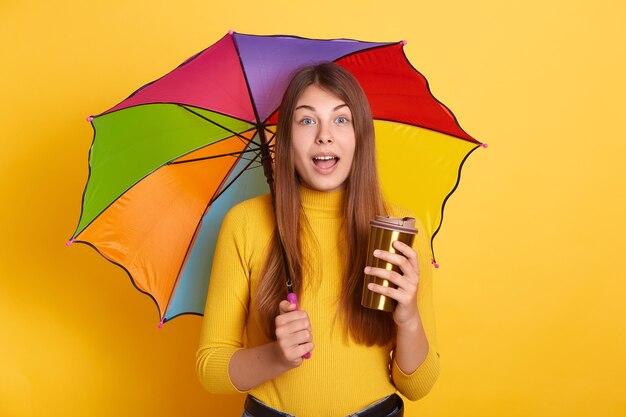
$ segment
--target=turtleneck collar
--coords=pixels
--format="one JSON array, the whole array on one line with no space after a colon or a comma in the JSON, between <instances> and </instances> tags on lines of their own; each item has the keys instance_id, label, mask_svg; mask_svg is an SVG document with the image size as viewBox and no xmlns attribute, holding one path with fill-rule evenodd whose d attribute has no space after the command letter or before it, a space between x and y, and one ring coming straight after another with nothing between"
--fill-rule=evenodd
<instances>
[{"instance_id":1,"label":"turtleneck collar","mask_svg":"<svg viewBox=\"0 0 626 417\"><path fill-rule=\"evenodd\" d=\"M319 191L300 186L300 194L301 204L304 211L308 216L331 218L340 218L342 215L344 193L345 195L344 189L329 192Z\"/></svg>"}]
</instances>

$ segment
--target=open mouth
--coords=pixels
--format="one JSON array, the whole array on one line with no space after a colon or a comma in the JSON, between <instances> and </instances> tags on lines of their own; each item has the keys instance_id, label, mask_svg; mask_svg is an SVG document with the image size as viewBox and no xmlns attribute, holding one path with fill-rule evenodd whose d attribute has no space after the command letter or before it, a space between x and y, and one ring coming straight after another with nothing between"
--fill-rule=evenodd
<instances>
[{"instance_id":1,"label":"open mouth","mask_svg":"<svg viewBox=\"0 0 626 417\"><path fill-rule=\"evenodd\" d=\"M331 168L336 165L339 160L339 158L335 156L331 156L329 155L327 156L317 156L313 158L312 157L313 162L318 168L325 169Z\"/></svg>"}]
</instances>

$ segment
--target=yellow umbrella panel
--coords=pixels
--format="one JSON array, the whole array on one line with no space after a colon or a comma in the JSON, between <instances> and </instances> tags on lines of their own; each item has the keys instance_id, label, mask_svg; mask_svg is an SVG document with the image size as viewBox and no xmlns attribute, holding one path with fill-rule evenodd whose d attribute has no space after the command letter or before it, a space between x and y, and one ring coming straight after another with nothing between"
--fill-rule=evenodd
<instances>
[{"instance_id":1,"label":"yellow umbrella panel","mask_svg":"<svg viewBox=\"0 0 626 417\"><path fill-rule=\"evenodd\" d=\"M468 155L482 145L420 127L387 121L375 121L375 126L377 141L377 160L381 182L385 199L411 210L422 223L431 242L441 226L445 202L455 189L460 179L461 168Z\"/></svg>"}]
</instances>

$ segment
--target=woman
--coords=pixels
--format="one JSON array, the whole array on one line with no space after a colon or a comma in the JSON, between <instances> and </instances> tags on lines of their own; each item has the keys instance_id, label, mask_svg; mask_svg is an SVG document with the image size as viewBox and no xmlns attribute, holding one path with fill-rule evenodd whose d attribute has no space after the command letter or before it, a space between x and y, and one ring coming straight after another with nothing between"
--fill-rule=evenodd
<instances>
[{"instance_id":1,"label":"woman","mask_svg":"<svg viewBox=\"0 0 626 417\"><path fill-rule=\"evenodd\" d=\"M375 256L398 266L402 273L366 267L369 221L377 215L386 214L396 217L411 216L407 211L383 202L376 171L373 122L368 102L358 83L350 73L336 64L326 63L301 69L293 78L284 95L277 124L275 166L275 216L269 195L249 200L233 208L223 222L214 259L197 362L198 373L204 386L213 393L249 392L243 416L294 415L298 417L363 415L372 416L402 416L402 402L396 391L415 401L430 390L438 375L438 357L434 346L429 245L423 233L418 233L415 246L420 254L419 260L414 249L397 241L393 247L404 256L383 251L375 251ZM393 314L367 309L360 305L364 273L388 279L399 286L396 290L371 284L371 290L395 299L398 303ZM294 291L300 300L300 311L287 300L287 278L275 228L280 231Z\"/></svg>"}]
</instances>

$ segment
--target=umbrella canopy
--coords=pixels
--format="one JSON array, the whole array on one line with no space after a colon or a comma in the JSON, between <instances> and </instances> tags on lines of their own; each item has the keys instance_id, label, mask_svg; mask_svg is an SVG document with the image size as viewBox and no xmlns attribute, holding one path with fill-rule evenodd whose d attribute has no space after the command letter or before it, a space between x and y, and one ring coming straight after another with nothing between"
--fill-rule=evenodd
<instances>
[{"instance_id":1,"label":"umbrella canopy","mask_svg":"<svg viewBox=\"0 0 626 417\"><path fill-rule=\"evenodd\" d=\"M403 53L404 42L378 43L342 39L318 40L287 36L257 36L230 32L215 44L190 58L165 76L144 86L113 108L90 118L95 134L89 157L90 172L84 194L79 224L71 240L91 245L107 259L125 269L136 287L155 300L162 323L184 313L203 314L214 248L223 217L235 203L270 191L262 171L271 176L271 152L278 107L293 72L306 65L333 61L355 74L369 99L375 121L379 170L385 198L412 210L420 218L432 240L440 227L445 201L457 186L463 161L481 144L461 129L451 111L433 97L423 76L413 68Z\"/></svg>"}]
</instances>

